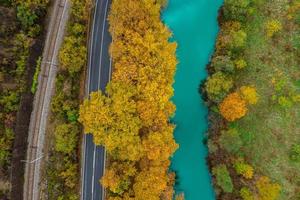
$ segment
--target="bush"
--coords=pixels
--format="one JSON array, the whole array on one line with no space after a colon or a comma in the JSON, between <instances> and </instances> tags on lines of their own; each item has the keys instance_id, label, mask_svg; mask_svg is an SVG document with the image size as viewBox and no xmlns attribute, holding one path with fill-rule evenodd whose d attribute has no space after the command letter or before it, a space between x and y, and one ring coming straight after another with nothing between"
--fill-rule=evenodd
<instances>
[{"instance_id":1,"label":"bush","mask_svg":"<svg viewBox=\"0 0 300 200\"><path fill-rule=\"evenodd\" d=\"M237 173L237 174L241 175L245 178L248 179L252 179L254 171L253 167L251 165L247 164L242 160L239 160L234 163L234 167Z\"/></svg>"},{"instance_id":2,"label":"bush","mask_svg":"<svg viewBox=\"0 0 300 200\"><path fill-rule=\"evenodd\" d=\"M219 166L214 167L212 171L214 176L216 177L216 180L217 184L223 191L227 193L231 193L233 190L233 184L229 173L227 169L226 165L217 165Z\"/></svg>"},{"instance_id":3,"label":"bush","mask_svg":"<svg viewBox=\"0 0 300 200\"><path fill-rule=\"evenodd\" d=\"M76 75L74 74L80 72L82 68L85 65L86 59L87 50L84 43L83 45L81 39L77 38L74 36L69 36L64 39L64 42L59 52L59 58L61 69L69 72L71 76L72 76Z\"/></svg>"},{"instance_id":4,"label":"bush","mask_svg":"<svg viewBox=\"0 0 300 200\"><path fill-rule=\"evenodd\" d=\"M225 0L224 7L224 14L227 19L231 19L241 21L245 20L247 15L248 7L249 9L250 0Z\"/></svg>"},{"instance_id":5,"label":"bush","mask_svg":"<svg viewBox=\"0 0 300 200\"><path fill-rule=\"evenodd\" d=\"M17 18L20 22L22 26L23 30L26 30L33 25L34 25L35 21L38 17L30 8L31 7L26 6L26 4L21 4L17 6Z\"/></svg>"},{"instance_id":6,"label":"bush","mask_svg":"<svg viewBox=\"0 0 300 200\"><path fill-rule=\"evenodd\" d=\"M282 25L280 21L276 20L272 19L274 20L271 20L267 21L265 25L266 31L266 35L269 37L273 37L274 34L277 33L282 30Z\"/></svg>"},{"instance_id":7,"label":"bush","mask_svg":"<svg viewBox=\"0 0 300 200\"><path fill-rule=\"evenodd\" d=\"M223 148L230 153L238 153L241 148L243 145L243 143L241 139L240 134L235 128L232 128L226 131L222 131L222 133L219 139L219 142L222 148Z\"/></svg>"},{"instance_id":8,"label":"bush","mask_svg":"<svg viewBox=\"0 0 300 200\"><path fill-rule=\"evenodd\" d=\"M240 191L240 196L241 196L243 200L255 200L253 195L249 188L245 187L242 187Z\"/></svg>"},{"instance_id":9,"label":"bush","mask_svg":"<svg viewBox=\"0 0 300 200\"><path fill-rule=\"evenodd\" d=\"M32 94L36 94L35 93L37 89L38 83L38 79L40 71L41 63L42 59L41 61L41 57L39 57L37 61L37 62L34 75L33 78L31 89Z\"/></svg>"},{"instance_id":10,"label":"bush","mask_svg":"<svg viewBox=\"0 0 300 200\"><path fill-rule=\"evenodd\" d=\"M279 195L281 190L281 186L279 184L275 183L271 183L270 179L268 177L262 176L264 177L260 177L256 183L256 186L258 190L259 195L259 199L262 200L275 200L277 199Z\"/></svg>"},{"instance_id":11,"label":"bush","mask_svg":"<svg viewBox=\"0 0 300 200\"><path fill-rule=\"evenodd\" d=\"M238 69L243 69L247 66L247 62L243 59L238 59L234 61L235 67Z\"/></svg>"},{"instance_id":12,"label":"bush","mask_svg":"<svg viewBox=\"0 0 300 200\"><path fill-rule=\"evenodd\" d=\"M55 135L55 150L62 153L69 154L74 153L75 148L76 148L79 135L79 129L77 125L75 124L62 124L56 127L54 135Z\"/></svg>"},{"instance_id":13,"label":"bush","mask_svg":"<svg viewBox=\"0 0 300 200\"><path fill-rule=\"evenodd\" d=\"M278 98L278 101L279 105L283 108L287 108L285 109L292 107L293 103L290 99L289 97L281 96Z\"/></svg>"},{"instance_id":14,"label":"bush","mask_svg":"<svg viewBox=\"0 0 300 200\"><path fill-rule=\"evenodd\" d=\"M17 92L15 91L7 91L3 93L2 93L0 97L0 105L2 105L4 110L6 113L13 112L17 110L19 106L19 96Z\"/></svg>"},{"instance_id":15,"label":"bush","mask_svg":"<svg viewBox=\"0 0 300 200\"><path fill-rule=\"evenodd\" d=\"M300 160L300 144L294 144L291 149L290 152L290 159L295 162L299 162Z\"/></svg>"},{"instance_id":16,"label":"bush","mask_svg":"<svg viewBox=\"0 0 300 200\"><path fill-rule=\"evenodd\" d=\"M208 95L211 100L218 101L222 100L233 86L233 81L232 79L221 72L217 72L208 78L207 82L205 84L205 88Z\"/></svg>"},{"instance_id":17,"label":"bush","mask_svg":"<svg viewBox=\"0 0 300 200\"><path fill-rule=\"evenodd\" d=\"M233 73L235 68L235 66L233 62L229 56L217 56L212 60L212 64L216 72L217 70L217 72L221 71L229 73Z\"/></svg>"},{"instance_id":18,"label":"bush","mask_svg":"<svg viewBox=\"0 0 300 200\"><path fill-rule=\"evenodd\" d=\"M246 101L247 101L248 104L256 104L258 100L258 95L256 91L256 88L252 86L243 86L240 88L240 92L242 96L242 98Z\"/></svg>"}]
</instances>

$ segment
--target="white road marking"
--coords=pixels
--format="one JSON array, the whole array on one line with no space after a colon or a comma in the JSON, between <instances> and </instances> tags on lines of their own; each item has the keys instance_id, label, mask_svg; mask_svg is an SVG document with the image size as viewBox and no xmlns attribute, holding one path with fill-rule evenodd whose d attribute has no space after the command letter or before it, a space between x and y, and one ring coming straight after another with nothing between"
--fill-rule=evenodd
<instances>
[{"instance_id":1,"label":"white road marking","mask_svg":"<svg viewBox=\"0 0 300 200\"><path fill-rule=\"evenodd\" d=\"M107 19L107 12L108 4L108 0L106 2L104 17L103 21L101 41L100 56L100 64L98 84L98 91L102 89L100 87L101 83L101 75L102 63L101 65L103 50L103 45L104 37L105 27ZM97 149L95 143L94 146L94 151L93 166L92 183L92 199L94 199L94 193L95 177L95 173L96 155L96 151Z\"/></svg>"},{"instance_id":2,"label":"white road marking","mask_svg":"<svg viewBox=\"0 0 300 200\"><path fill-rule=\"evenodd\" d=\"M88 94L89 96L90 89L90 85L91 69L92 57L93 45L94 35L95 27L95 23L93 23L92 26L92 33L90 43L90 49L91 51L89 57L89 61L88 68L89 66L88 73L88 84L87 88ZM84 191L85 179L85 166L86 160L85 151L83 155L84 156L83 161L84 162L82 168L82 178L83 182L81 191L81 199L83 200L84 198L84 196L82 195L87 194ZM96 16L96 11L98 4L99 1L97 0L96 1L94 13L93 20L95 20ZM86 135L84 135L84 149L86 149Z\"/></svg>"}]
</instances>

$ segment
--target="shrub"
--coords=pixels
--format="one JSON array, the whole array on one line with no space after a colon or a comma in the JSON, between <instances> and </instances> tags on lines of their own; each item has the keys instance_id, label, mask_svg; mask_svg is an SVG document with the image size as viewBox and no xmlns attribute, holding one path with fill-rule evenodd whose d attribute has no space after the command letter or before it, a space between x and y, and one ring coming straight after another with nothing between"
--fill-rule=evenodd
<instances>
[{"instance_id":1,"label":"shrub","mask_svg":"<svg viewBox=\"0 0 300 200\"><path fill-rule=\"evenodd\" d=\"M274 34L277 33L282 30L282 25L280 21L276 20L272 19L274 20L271 20L267 21L265 25L266 31L266 35L269 37L273 37Z\"/></svg>"},{"instance_id":2,"label":"shrub","mask_svg":"<svg viewBox=\"0 0 300 200\"><path fill-rule=\"evenodd\" d=\"M20 22L22 26L23 30L27 30L30 27L35 23L35 20L39 17L30 9L31 8L25 5L27 4L19 4L21 5L17 6L17 18Z\"/></svg>"},{"instance_id":3,"label":"shrub","mask_svg":"<svg viewBox=\"0 0 300 200\"><path fill-rule=\"evenodd\" d=\"M258 100L258 96L256 90L256 88L252 86L243 86L240 88L240 92L242 96L242 98L250 104L256 104Z\"/></svg>"},{"instance_id":4,"label":"shrub","mask_svg":"<svg viewBox=\"0 0 300 200\"><path fill-rule=\"evenodd\" d=\"M246 67L247 65L247 63L244 59L240 58L242 59L238 59L234 61L235 67L238 69L242 69Z\"/></svg>"},{"instance_id":5,"label":"shrub","mask_svg":"<svg viewBox=\"0 0 300 200\"><path fill-rule=\"evenodd\" d=\"M225 97L227 93L232 88L233 84L233 83L232 79L225 75L221 72L218 72L209 77L205 85L205 88L211 100L219 101Z\"/></svg>"},{"instance_id":6,"label":"shrub","mask_svg":"<svg viewBox=\"0 0 300 200\"><path fill-rule=\"evenodd\" d=\"M227 193L231 193L233 190L233 184L229 173L227 169L226 165L222 164L223 165L219 165L213 168L212 173L213 171L213 174L216 178L217 185L225 192Z\"/></svg>"},{"instance_id":7,"label":"shrub","mask_svg":"<svg viewBox=\"0 0 300 200\"><path fill-rule=\"evenodd\" d=\"M292 107L293 103L289 98L290 97L280 96L278 99L278 101L279 105L283 108L288 108Z\"/></svg>"},{"instance_id":8,"label":"shrub","mask_svg":"<svg viewBox=\"0 0 300 200\"><path fill-rule=\"evenodd\" d=\"M39 57L37 61L37 62L34 75L33 78L32 86L31 87L31 91L33 95L35 92L36 92L38 84L38 77L40 72L41 62L41 57Z\"/></svg>"},{"instance_id":9,"label":"shrub","mask_svg":"<svg viewBox=\"0 0 300 200\"><path fill-rule=\"evenodd\" d=\"M69 72L72 77L75 73L81 72L80 71L84 65L86 60L86 56L87 50L84 44L82 44L81 40L73 36L69 36L64 39L64 42L59 52L59 58L61 69Z\"/></svg>"},{"instance_id":10,"label":"shrub","mask_svg":"<svg viewBox=\"0 0 300 200\"><path fill-rule=\"evenodd\" d=\"M77 139L79 135L79 129L77 125L75 124L62 124L56 127L54 135L55 135L55 149L56 151L64 153L69 154L73 152L77 145Z\"/></svg>"},{"instance_id":11,"label":"shrub","mask_svg":"<svg viewBox=\"0 0 300 200\"><path fill-rule=\"evenodd\" d=\"M217 56L212 60L212 64L216 72L221 71L230 73L234 72L235 67L233 61L232 62L229 56Z\"/></svg>"},{"instance_id":12,"label":"shrub","mask_svg":"<svg viewBox=\"0 0 300 200\"><path fill-rule=\"evenodd\" d=\"M242 187L240 191L240 196L241 196L243 200L255 200L253 195L249 188L245 187Z\"/></svg>"},{"instance_id":13,"label":"shrub","mask_svg":"<svg viewBox=\"0 0 300 200\"><path fill-rule=\"evenodd\" d=\"M240 95L236 92L235 92L228 95L219 106L221 114L226 120L230 121L234 121L243 117L247 112L246 101L242 99Z\"/></svg>"},{"instance_id":14,"label":"shrub","mask_svg":"<svg viewBox=\"0 0 300 200\"><path fill-rule=\"evenodd\" d=\"M234 128L232 128L226 131L222 131L222 133L219 139L219 142L222 148L223 148L230 153L237 153L240 149L242 147L243 143L240 137L240 133Z\"/></svg>"},{"instance_id":15,"label":"shrub","mask_svg":"<svg viewBox=\"0 0 300 200\"><path fill-rule=\"evenodd\" d=\"M12 112L17 110L19 105L19 96L17 92L13 91L7 91L2 94L1 93L0 100L0 105L2 105L6 113Z\"/></svg>"},{"instance_id":16,"label":"shrub","mask_svg":"<svg viewBox=\"0 0 300 200\"><path fill-rule=\"evenodd\" d=\"M224 14L227 19L232 19L242 21L246 19L247 13L248 8L250 3L250 0L225 0Z\"/></svg>"},{"instance_id":17,"label":"shrub","mask_svg":"<svg viewBox=\"0 0 300 200\"><path fill-rule=\"evenodd\" d=\"M241 48L245 46L247 37L246 31L245 33L243 30L239 30L239 31L232 32L231 39L230 46L232 49Z\"/></svg>"},{"instance_id":18,"label":"shrub","mask_svg":"<svg viewBox=\"0 0 300 200\"><path fill-rule=\"evenodd\" d=\"M291 149L290 152L290 158L292 161L299 162L300 160L300 144L294 144Z\"/></svg>"},{"instance_id":19,"label":"shrub","mask_svg":"<svg viewBox=\"0 0 300 200\"><path fill-rule=\"evenodd\" d=\"M275 183L271 183L270 179L268 177L262 176L264 177L260 177L256 183L256 186L258 190L259 198L261 200L275 200L277 199L279 195L281 190L281 186L279 184Z\"/></svg>"},{"instance_id":20,"label":"shrub","mask_svg":"<svg viewBox=\"0 0 300 200\"><path fill-rule=\"evenodd\" d=\"M252 179L254 171L252 166L248 164L246 164L243 160L239 160L234 163L234 167L237 173L237 174L241 175L245 178L248 179Z\"/></svg>"}]
</instances>

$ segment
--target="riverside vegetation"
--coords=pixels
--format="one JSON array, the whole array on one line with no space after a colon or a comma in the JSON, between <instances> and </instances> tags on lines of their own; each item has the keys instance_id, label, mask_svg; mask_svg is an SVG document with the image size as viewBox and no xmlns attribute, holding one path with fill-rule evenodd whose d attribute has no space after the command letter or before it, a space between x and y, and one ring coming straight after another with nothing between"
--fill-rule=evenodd
<instances>
[{"instance_id":1,"label":"riverside vegetation","mask_svg":"<svg viewBox=\"0 0 300 200\"><path fill-rule=\"evenodd\" d=\"M172 199L174 194L173 187L175 175L169 172L170 158L178 146L173 138L174 125L169 122L170 117L174 114L175 106L169 99L174 95L172 87L176 65L176 43L169 42L171 33L161 21L160 14L164 2L155 0L113 0L109 16L110 30L113 41L109 50L113 60L114 69L111 82L107 86L105 93L95 92L90 95L90 99L85 100L81 106L79 120L84 126L86 133L92 133L96 144L105 146L108 156L108 162L105 174L101 181L107 191L107 199L112 200L130 199L141 200L149 200Z\"/></svg>"},{"instance_id":2,"label":"riverside vegetation","mask_svg":"<svg viewBox=\"0 0 300 200\"><path fill-rule=\"evenodd\" d=\"M300 198L300 189L299 185L300 175L300 80L300 0L276 0L272 1L262 0L225 0L224 5L220 12L220 32L216 44L216 50L208 69L210 75L203 87L211 111L209 116L211 125L208 142L209 152L209 161L212 171L217 198L224 200L240 199L247 200L295 200Z\"/></svg>"},{"instance_id":3,"label":"riverside vegetation","mask_svg":"<svg viewBox=\"0 0 300 200\"><path fill-rule=\"evenodd\" d=\"M80 160L78 147L80 146L81 126L77 120L79 113L79 105L84 93L84 84L87 50L86 45L87 27L91 2L90 0L71 0L71 9L70 18L67 26L66 35L59 53L59 67L55 85L55 93L51 102L51 111L50 124L48 127L48 147L49 155L46 164L46 169L43 176L43 182L46 183L43 190L48 199L69 200L76 200L80 198L79 192L80 170L79 166Z\"/></svg>"},{"instance_id":4,"label":"riverside vegetation","mask_svg":"<svg viewBox=\"0 0 300 200\"><path fill-rule=\"evenodd\" d=\"M41 42L38 38L42 35L42 26L40 25L44 16L45 17L48 0L0 0L0 55L0 199L8 199L11 186L10 179L12 164L12 151L14 140L19 135L18 139L25 140L20 133L16 133L15 129L17 121L17 113L20 108L21 97L26 93L30 93L31 87L27 86L31 84L32 78L37 83L37 77L33 78L33 73L31 74L32 69L39 65L39 59L34 59L41 55L36 46L41 46ZM26 102L25 104L29 107L32 102ZM25 121L23 118L21 121Z\"/></svg>"}]
</instances>

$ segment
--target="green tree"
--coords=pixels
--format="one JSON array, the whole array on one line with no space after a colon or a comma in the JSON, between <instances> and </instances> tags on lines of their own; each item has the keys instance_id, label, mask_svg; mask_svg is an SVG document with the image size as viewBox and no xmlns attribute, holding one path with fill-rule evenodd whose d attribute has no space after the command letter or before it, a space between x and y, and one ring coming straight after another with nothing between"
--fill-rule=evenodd
<instances>
[{"instance_id":1,"label":"green tree","mask_svg":"<svg viewBox=\"0 0 300 200\"><path fill-rule=\"evenodd\" d=\"M73 153L75 148L76 148L79 135L79 129L77 125L75 124L62 124L57 126L54 133L55 137L55 149L56 151L64 153L69 154Z\"/></svg>"},{"instance_id":2,"label":"green tree","mask_svg":"<svg viewBox=\"0 0 300 200\"><path fill-rule=\"evenodd\" d=\"M225 0L224 7L224 14L227 20L228 19L242 21L244 21L246 18L248 13L248 9L250 5L251 0Z\"/></svg>"},{"instance_id":3,"label":"green tree","mask_svg":"<svg viewBox=\"0 0 300 200\"><path fill-rule=\"evenodd\" d=\"M299 162L300 160L300 145L298 144L294 144L291 149L290 152L290 158L292 161Z\"/></svg>"},{"instance_id":4,"label":"green tree","mask_svg":"<svg viewBox=\"0 0 300 200\"><path fill-rule=\"evenodd\" d=\"M223 148L230 153L238 153L241 148L243 144L242 139L241 141L240 133L234 128L230 128L230 129L226 131L222 131L222 133L219 139L219 141L222 147Z\"/></svg>"},{"instance_id":5,"label":"green tree","mask_svg":"<svg viewBox=\"0 0 300 200\"><path fill-rule=\"evenodd\" d=\"M86 58L87 50L84 43L83 44L82 40L74 36L69 36L64 39L64 42L59 52L59 57L60 65L61 69L69 72L71 76L74 75L80 71L85 64L86 62Z\"/></svg>"},{"instance_id":6,"label":"green tree","mask_svg":"<svg viewBox=\"0 0 300 200\"><path fill-rule=\"evenodd\" d=\"M229 173L226 166L222 164L217 166L212 169L213 174L216 178L216 182L217 184L224 192L229 193L233 192L233 184Z\"/></svg>"},{"instance_id":7,"label":"green tree","mask_svg":"<svg viewBox=\"0 0 300 200\"><path fill-rule=\"evenodd\" d=\"M208 95L210 99L218 102L222 100L233 86L233 80L228 76L221 72L216 72L218 73L215 73L211 76L210 76L205 84L205 88Z\"/></svg>"},{"instance_id":8,"label":"green tree","mask_svg":"<svg viewBox=\"0 0 300 200\"><path fill-rule=\"evenodd\" d=\"M26 30L34 24L38 17L35 13L35 12L30 9L31 8L25 5L27 4L21 4L17 6L17 17L21 24L23 29Z\"/></svg>"}]
</instances>

